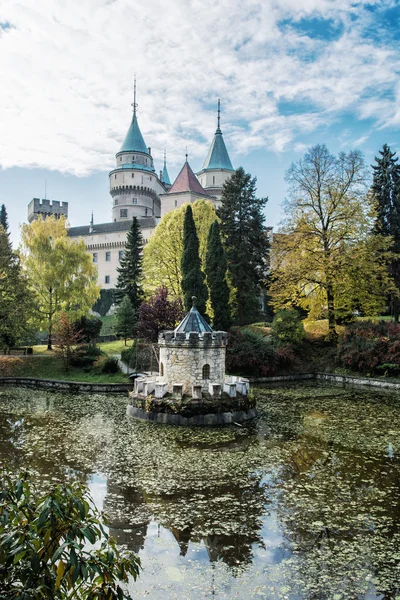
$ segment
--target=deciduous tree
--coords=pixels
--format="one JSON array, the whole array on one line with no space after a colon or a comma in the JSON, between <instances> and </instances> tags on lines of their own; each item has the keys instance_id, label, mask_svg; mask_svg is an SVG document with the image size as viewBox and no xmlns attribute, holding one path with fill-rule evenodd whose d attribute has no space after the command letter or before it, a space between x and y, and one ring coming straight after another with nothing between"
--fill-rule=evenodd
<instances>
[{"instance_id":1,"label":"deciduous tree","mask_svg":"<svg viewBox=\"0 0 400 600\"><path fill-rule=\"evenodd\" d=\"M69 370L70 362L78 346L82 342L81 332L75 328L75 324L70 321L67 314L64 312L60 315L55 327L55 337L54 341L56 349L62 357L65 369L67 372Z\"/></svg>"},{"instance_id":2,"label":"deciduous tree","mask_svg":"<svg viewBox=\"0 0 400 600\"><path fill-rule=\"evenodd\" d=\"M389 271L395 282L398 293L392 294L392 309L395 322L399 322L400 302L399 296L400 286L400 167L396 153L391 151L390 147L385 143L382 150L378 153L382 156L375 158L376 164L372 166L373 170L373 178L372 193L377 205L377 216L375 224L375 230L378 235L391 236L392 242L391 248L393 253L389 265Z\"/></svg>"},{"instance_id":3,"label":"deciduous tree","mask_svg":"<svg viewBox=\"0 0 400 600\"><path fill-rule=\"evenodd\" d=\"M213 329L226 331L230 329L232 323L229 304L230 292L226 279L227 273L227 262L225 252L222 245L220 233L220 226L217 219L211 226L209 231L205 270L210 294L211 305L213 310Z\"/></svg>"},{"instance_id":4,"label":"deciduous tree","mask_svg":"<svg viewBox=\"0 0 400 600\"><path fill-rule=\"evenodd\" d=\"M142 264L143 258L142 254L143 248L143 240L138 221L134 216L127 238L124 253L117 268L118 276L115 294L116 303L120 304L123 300L125 296L128 296L136 316L143 297L142 279L143 273Z\"/></svg>"},{"instance_id":5,"label":"deciduous tree","mask_svg":"<svg viewBox=\"0 0 400 600\"><path fill-rule=\"evenodd\" d=\"M182 301L178 298L170 300L168 297L168 288L162 285L156 292L147 302L143 302L139 310L138 336L155 343L158 341L159 332L165 330L173 330L184 316Z\"/></svg>"},{"instance_id":6,"label":"deciduous tree","mask_svg":"<svg viewBox=\"0 0 400 600\"><path fill-rule=\"evenodd\" d=\"M273 249L274 263L273 268L274 280L271 290L276 308L297 305L307 309L315 318L327 310L329 325L329 339L336 340L336 320L338 315L361 309L370 314L381 309L385 296L385 288L390 289L392 284L386 272L385 263L388 244L381 236L372 236L371 231L375 214L373 204L367 193L367 175L362 155L357 151L335 157L329 153L325 145L319 145L310 149L300 161L292 164L286 175L286 179L290 187L290 197L285 206L286 221L280 235L276 236Z\"/></svg>"},{"instance_id":7,"label":"deciduous tree","mask_svg":"<svg viewBox=\"0 0 400 600\"><path fill-rule=\"evenodd\" d=\"M96 283L97 271L83 241L74 241L68 237L65 218L57 219L53 216L44 219L40 218L22 227L22 240L25 252L23 263L28 277L29 285L35 297L34 308L37 322L40 327L46 329L48 333L48 349L52 350L52 337L54 325L63 311L67 312L71 319L75 319L82 315L87 314L99 295L99 288Z\"/></svg>"},{"instance_id":8,"label":"deciduous tree","mask_svg":"<svg viewBox=\"0 0 400 600\"><path fill-rule=\"evenodd\" d=\"M181 284L182 277L181 266L181 259L183 251L183 227L186 204L163 216L153 235L144 249L144 260L143 265L145 276L144 287L147 295L153 295L160 286L167 286L170 297L183 299ZM209 229L216 217L215 209L210 201L198 200L191 204L197 233L199 240L199 252L202 267L204 270Z\"/></svg>"},{"instance_id":9,"label":"deciduous tree","mask_svg":"<svg viewBox=\"0 0 400 600\"><path fill-rule=\"evenodd\" d=\"M192 299L194 295L197 299L196 304L198 310L202 315L206 315L206 304L208 297L208 290L205 281L205 275L201 267L201 261L199 253L199 241L193 216L191 205L189 204L186 208L184 221L183 240L183 250L181 262L182 280L181 284L184 297L184 307L188 312L193 304Z\"/></svg>"},{"instance_id":10,"label":"deciduous tree","mask_svg":"<svg viewBox=\"0 0 400 600\"><path fill-rule=\"evenodd\" d=\"M267 274L269 242L266 234L264 210L268 198L256 198L256 178L251 178L251 174L246 174L243 168L239 168L224 184L221 198L222 204L217 213L221 220L221 229L223 242L227 258L230 280L234 289L233 299L234 321L241 325L252 322L260 314L260 296Z\"/></svg>"}]
</instances>

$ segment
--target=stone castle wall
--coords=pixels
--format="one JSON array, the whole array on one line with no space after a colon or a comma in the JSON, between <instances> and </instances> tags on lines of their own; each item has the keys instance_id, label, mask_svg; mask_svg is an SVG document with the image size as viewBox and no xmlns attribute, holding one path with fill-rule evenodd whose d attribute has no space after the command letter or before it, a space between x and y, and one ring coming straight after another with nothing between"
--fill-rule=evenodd
<instances>
[{"instance_id":1,"label":"stone castle wall","mask_svg":"<svg viewBox=\"0 0 400 600\"><path fill-rule=\"evenodd\" d=\"M197 333L191 333L187 336L183 334L172 337L166 332L163 338L159 338L160 354L160 375L167 383L169 388L178 384L183 384L185 393L191 393L193 385L201 387L203 392L208 392L210 383L219 385L223 388L225 372L225 361L227 336L221 332L203 334L200 338Z\"/></svg>"}]
</instances>

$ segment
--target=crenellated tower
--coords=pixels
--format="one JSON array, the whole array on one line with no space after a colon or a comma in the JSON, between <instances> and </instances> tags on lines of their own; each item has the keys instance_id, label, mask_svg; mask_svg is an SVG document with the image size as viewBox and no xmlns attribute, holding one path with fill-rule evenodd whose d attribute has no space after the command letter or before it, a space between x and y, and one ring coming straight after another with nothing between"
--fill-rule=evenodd
<instances>
[{"instance_id":1,"label":"crenellated tower","mask_svg":"<svg viewBox=\"0 0 400 600\"><path fill-rule=\"evenodd\" d=\"M147 147L139 127L137 116L136 89L136 81L135 79L134 88L133 114L131 123L120 151L116 155L116 168L109 173L110 185L110 191L113 205L112 210L113 222L132 220L133 216L140 217L160 217L161 211L159 195L165 193L166 189L156 172L150 146Z\"/></svg>"}]
</instances>

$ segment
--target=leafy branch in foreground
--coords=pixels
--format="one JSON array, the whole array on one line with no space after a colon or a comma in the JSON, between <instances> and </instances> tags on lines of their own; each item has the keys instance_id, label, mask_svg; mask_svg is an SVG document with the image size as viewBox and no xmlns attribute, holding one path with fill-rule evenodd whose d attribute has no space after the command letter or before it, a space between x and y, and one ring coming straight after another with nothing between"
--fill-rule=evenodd
<instances>
[{"instance_id":1,"label":"leafy branch in foreground","mask_svg":"<svg viewBox=\"0 0 400 600\"><path fill-rule=\"evenodd\" d=\"M13 598L17 600L41 599L120 600L131 597L123 591L120 582L127 582L131 575L135 581L139 573L140 561L136 555L118 550L114 540L104 530L100 514L95 507L86 488L79 482L60 483L53 486L48 493L43 494L37 490L32 482L32 474L25 471L16 476L3 470L1 479L0 500L0 599Z\"/></svg>"}]
</instances>

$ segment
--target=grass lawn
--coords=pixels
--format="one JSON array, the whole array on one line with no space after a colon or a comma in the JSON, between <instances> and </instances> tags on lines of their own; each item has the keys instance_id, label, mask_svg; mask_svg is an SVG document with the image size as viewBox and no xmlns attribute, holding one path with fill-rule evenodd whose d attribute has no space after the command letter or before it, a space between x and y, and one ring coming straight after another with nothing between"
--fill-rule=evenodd
<instances>
[{"instance_id":1,"label":"grass lawn","mask_svg":"<svg viewBox=\"0 0 400 600\"><path fill-rule=\"evenodd\" d=\"M46 379L50 379L76 381L92 383L129 383L127 376L120 372L113 374L99 374L92 372L86 372L79 368L73 367L66 373L61 357L48 352L46 356L40 355L24 357L16 356L0 358L0 374L4 376L31 377Z\"/></svg>"},{"instance_id":2,"label":"grass lawn","mask_svg":"<svg viewBox=\"0 0 400 600\"><path fill-rule=\"evenodd\" d=\"M120 354L122 350L123 350L131 346L133 341L130 339L127 340L127 345L124 344L124 340L118 340L110 342L103 342L96 344L106 355Z\"/></svg>"}]
</instances>

